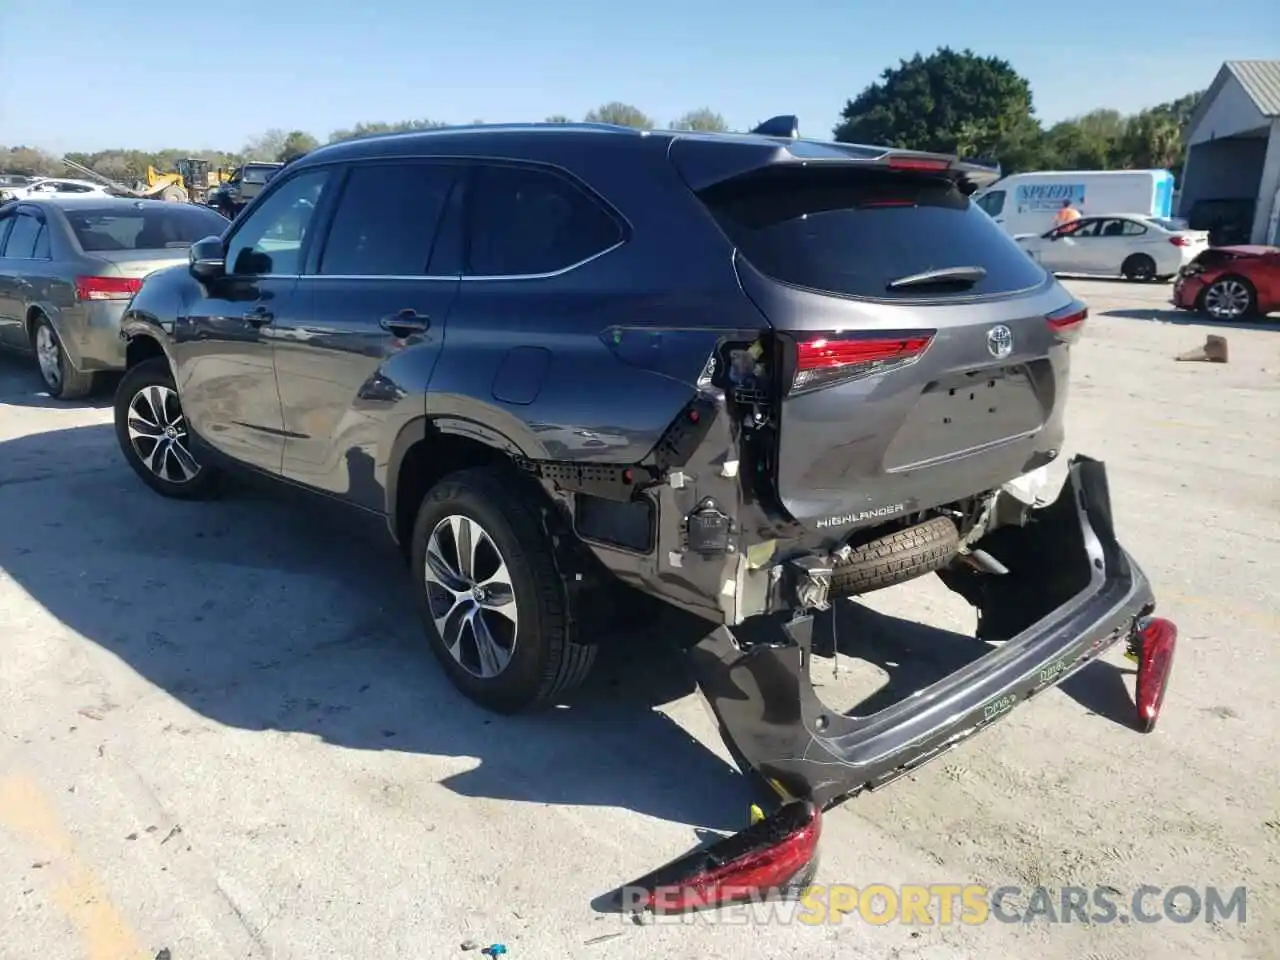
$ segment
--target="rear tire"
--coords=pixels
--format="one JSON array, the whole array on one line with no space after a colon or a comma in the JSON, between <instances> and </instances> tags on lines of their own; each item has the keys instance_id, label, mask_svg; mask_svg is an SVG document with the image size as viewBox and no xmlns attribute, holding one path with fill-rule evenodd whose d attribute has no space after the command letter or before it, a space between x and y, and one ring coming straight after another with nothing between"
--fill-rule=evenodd
<instances>
[{"instance_id":1,"label":"rear tire","mask_svg":"<svg viewBox=\"0 0 1280 960\"><path fill-rule=\"evenodd\" d=\"M1156 274L1156 264L1150 256L1145 254L1133 254L1126 259L1121 268L1122 275L1128 280L1138 282L1148 282L1154 279Z\"/></svg>"},{"instance_id":2,"label":"rear tire","mask_svg":"<svg viewBox=\"0 0 1280 960\"><path fill-rule=\"evenodd\" d=\"M836 563L833 569L831 589L833 595L842 596L858 595L908 581L940 569L953 559L959 548L959 534L955 525L948 517L935 517L918 525L891 533L861 545L853 551L846 561Z\"/></svg>"},{"instance_id":3,"label":"rear tire","mask_svg":"<svg viewBox=\"0 0 1280 960\"><path fill-rule=\"evenodd\" d=\"M457 688L475 702L495 712L509 714L546 708L581 684L594 664L597 646L576 642L576 627L549 540L535 505L537 492L499 467L466 468L443 478L424 498L413 529L410 558L430 647ZM471 550L458 550L459 541L471 543ZM470 555L470 563L462 563L458 554Z\"/></svg>"},{"instance_id":4,"label":"rear tire","mask_svg":"<svg viewBox=\"0 0 1280 960\"><path fill-rule=\"evenodd\" d=\"M35 352L39 371L47 391L52 398L68 401L82 399L92 393L96 383L95 375L76 369L50 320L42 314L38 314L30 327L30 341Z\"/></svg>"}]
</instances>

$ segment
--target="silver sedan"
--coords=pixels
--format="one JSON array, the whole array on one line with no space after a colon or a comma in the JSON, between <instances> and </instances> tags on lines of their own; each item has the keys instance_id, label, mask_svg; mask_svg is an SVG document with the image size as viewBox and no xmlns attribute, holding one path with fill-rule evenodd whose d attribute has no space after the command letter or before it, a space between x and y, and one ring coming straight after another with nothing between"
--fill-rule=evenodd
<instances>
[{"instance_id":1,"label":"silver sedan","mask_svg":"<svg viewBox=\"0 0 1280 960\"><path fill-rule=\"evenodd\" d=\"M99 374L120 370L124 365L123 345L118 335L119 322L127 304L148 273L187 261L189 245L200 238L221 234L229 221L208 207L189 204L97 196L14 201L0 207L0 347L34 357L50 396L70 400L91 394Z\"/></svg>"}]
</instances>

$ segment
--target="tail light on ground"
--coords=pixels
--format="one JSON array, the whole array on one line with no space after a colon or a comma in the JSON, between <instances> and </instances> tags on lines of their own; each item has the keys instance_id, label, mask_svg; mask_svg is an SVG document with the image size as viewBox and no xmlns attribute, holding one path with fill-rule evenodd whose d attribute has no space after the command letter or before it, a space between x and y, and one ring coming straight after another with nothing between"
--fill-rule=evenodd
<instances>
[{"instance_id":1,"label":"tail light on ground","mask_svg":"<svg viewBox=\"0 0 1280 960\"><path fill-rule=\"evenodd\" d=\"M78 299L87 301L129 300L142 286L142 279L136 278L91 276L76 277L75 285Z\"/></svg>"},{"instance_id":2,"label":"tail light on ground","mask_svg":"<svg viewBox=\"0 0 1280 960\"><path fill-rule=\"evenodd\" d=\"M795 374L792 383L792 393L814 389L833 383L886 372L912 363L922 355L933 339L934 331L877 335L831 333L796 343Z\"/></svg>"},{"instance_id":3,"label":"tail light on ground","mask_svg":"<svg viewBox=\"0 0 1280 960\"><path fill-rule=\"evenodd\" d=\"M1161 710L1171 671L1178 637L1177 627L1172 621L1161 618L1151 618L1140 627L1137 639L1137 652L1138 664L1136 686L1136 700L1139 728L1144 732L1151 732L1155 727Z\"/></svg>"},{"instance_id":4,"label":"tail light on ground","mask_svg":"<svg viewBox=\"0 0 1280 960\"><path fill-rule=\"evenodd\" d=\"M690 853L613 892L613 906L625 912L679 913L719 907L735 903L799 897L812 881L817 865L816 853L821 831L821 809L809 801L793 801L779 808L775 813L707 848Z\"/></svg>"}]
</instances>

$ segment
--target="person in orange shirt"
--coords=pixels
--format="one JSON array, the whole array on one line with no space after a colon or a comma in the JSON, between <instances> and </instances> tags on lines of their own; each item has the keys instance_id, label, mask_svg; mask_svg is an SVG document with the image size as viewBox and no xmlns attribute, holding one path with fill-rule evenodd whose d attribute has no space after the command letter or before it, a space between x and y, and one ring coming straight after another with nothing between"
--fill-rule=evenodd
<instances>
[{"instance_id":1,"label":"person in orange shirt","mask_svg":"<svg viewBox=\"0 0 1280 960\"><path fill-rule=\"evenodd\" d=\"M1080 219L1081 213L1072 204L1071 200L1064 200L1061 209L1055 214L1054 227L1060 227Z\"/></svg>"}]
</instances>

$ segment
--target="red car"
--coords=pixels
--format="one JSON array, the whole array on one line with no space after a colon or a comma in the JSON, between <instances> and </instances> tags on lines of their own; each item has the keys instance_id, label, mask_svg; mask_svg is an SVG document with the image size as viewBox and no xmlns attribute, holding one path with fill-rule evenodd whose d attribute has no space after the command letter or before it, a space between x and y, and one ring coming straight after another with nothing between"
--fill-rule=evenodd
<instances>
[{"instance_id":1,"label":"red car","mask_svg":"<svg viewBox=\"0 0 1280 960\"><path fill-rule=\"evenodd\" d=\"M1173 302L1179 309L1196 310L1215 320L1235 320L1251 316L1260 317L1280 309L1280 246L1242 245L1211 248L1201 253L1178 273L1173 289Z\"/></svg>"}]
</instances>

